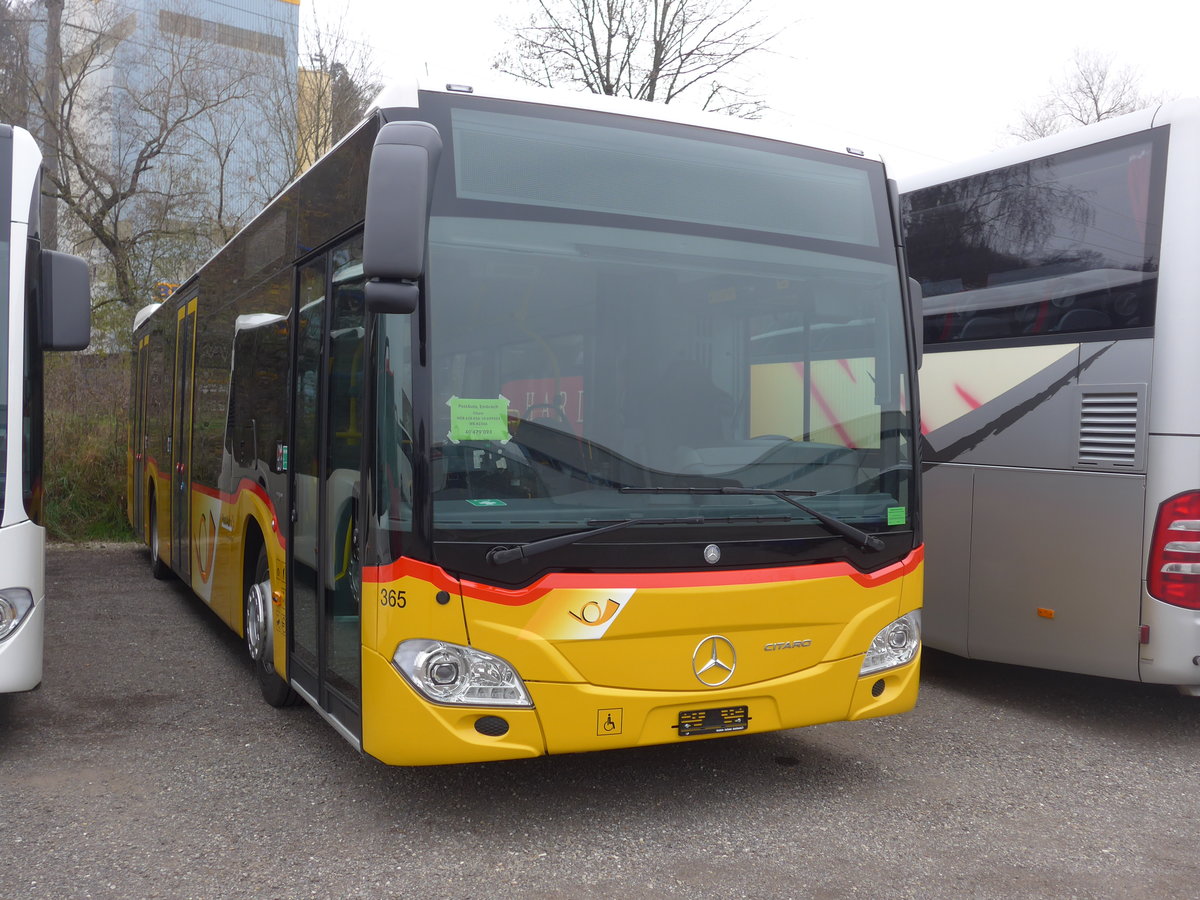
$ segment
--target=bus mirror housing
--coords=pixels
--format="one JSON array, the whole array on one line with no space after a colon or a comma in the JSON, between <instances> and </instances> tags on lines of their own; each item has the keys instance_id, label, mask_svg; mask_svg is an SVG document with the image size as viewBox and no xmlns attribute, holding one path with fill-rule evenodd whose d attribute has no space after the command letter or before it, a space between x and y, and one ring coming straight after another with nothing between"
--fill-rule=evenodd
<instances>
[{"instance_id":1,"label":"bus mirror housing","mask_svg":"<svg viewBox=\"0 0 1200 900\"><path fill-rule=\"evenodd\" d=\"M40 260L42 281L41 310L41 346L47 350L83 350L90 344L90 277L87 263L79 256L43 249Z\"/></svg>"},{"instance_id":2,"label":"bus mirror housing","mask_svg":"<svg viewBox=\"0 0 1200 900\"><path fill-rule=\"evenodd\" d=\"M909 289L909 301L911 312L916 366L919 370L923 361L924 328L923 321L923 294L920 282L910 276L907 280Z\"/></svg>"},{"instance_id":3,"label":"bus mirror housing","mask_svg":"<svg viewBox=\"0 0 1200 900\"><path fill-rule=\"evenodd\" d=\"M383 125L375 141L370 160L364 231L363 267L367 308L377 313L413 313L420 297L418 283L424 271L432 185L442 150L442 141L436 128L425 122L391 122Z\"/></svg>"}]
</instances>

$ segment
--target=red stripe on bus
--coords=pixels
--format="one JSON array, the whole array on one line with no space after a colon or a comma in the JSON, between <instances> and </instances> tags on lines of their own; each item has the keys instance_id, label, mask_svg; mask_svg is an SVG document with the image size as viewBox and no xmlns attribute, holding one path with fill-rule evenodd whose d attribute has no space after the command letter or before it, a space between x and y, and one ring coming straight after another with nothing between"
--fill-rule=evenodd
<instances>
[{"instance_id":1,"label":"red stripe on bus","mask_svg":"<svg viewBox=\"0 0 1200 900\"><path fill-rule=\"evenodd\" d=\"M364 566L362 572L363 584L381 584L393 582L405 577L413 577L427 582L440 589L458 592L460 584L459 580L450 575L439 567L407 558L402 558L384 566Z\"/></svg>"},{"instance_id":2,"label":"red stripe on bus","mask_svg":"<svg viewBox=\"0 0 1200 900\"><path fill-rule=\"evenodd\" d=\"M224 504L235 505L239 495L243 492L248 492L258 497L266 506L271 516L271 529L278 539L281 546L286 548L287 540L280 531L278 515L273 503L266 491L261 485L247 478L242 478L235 492L230 493L193 482L190 487L194 491Z\"/></svg>"},{"instance_id":3,"label":"red stripe on bus","mask_svg":"<svg viewBox=\"0 0 1200 900\"><path fill-rule=\"evenodd\" d=\"M862 573L847 563L827 563L771 569L673 573L616 573L610 574L552 573L525 588L513 590L471 581L461 581L461 593L484 601L510 606L528 605L555 590L577 589L592 590L697 588L794 582L833 578L849 578L862 587L875 588L911 573L924 562L923 544L899 562L870 573ZM458 591L459 582L439 567L409 559L402 559L385 566L363 568L363 582L374 584L388 583L404 577L413 577L427 582L440 589Z\"/></svg>"}]
</instances>

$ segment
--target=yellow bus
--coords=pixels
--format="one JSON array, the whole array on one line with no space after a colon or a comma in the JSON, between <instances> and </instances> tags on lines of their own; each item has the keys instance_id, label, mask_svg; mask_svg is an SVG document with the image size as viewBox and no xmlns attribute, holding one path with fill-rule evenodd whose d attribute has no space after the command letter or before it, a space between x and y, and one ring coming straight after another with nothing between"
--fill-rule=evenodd
<instances>
[{"instance_id":1,"label":"yellow bus","mask_svg":"<svg viewBox=\"0 0 1200 900\"><path fill-rule=\"evenodd\" d=\"M135 325L128 513L158 576L178 575L245 641L266 701L279 706L303 698L358 749L392 765L446 764L699 740L905 712L917 700L922 586L913 302L903 270L895 192L880 162L854 150L820 148L756 130L747 122L606 97L415 82L385 89L374 112L167 300L140 313Z\"/></svg>"}]
</instances>

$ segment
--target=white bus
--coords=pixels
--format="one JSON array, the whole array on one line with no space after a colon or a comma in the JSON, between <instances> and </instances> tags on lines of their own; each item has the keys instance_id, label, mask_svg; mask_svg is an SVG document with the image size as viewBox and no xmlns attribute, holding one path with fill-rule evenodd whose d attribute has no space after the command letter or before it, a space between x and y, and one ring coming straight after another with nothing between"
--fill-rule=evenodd
<instances>
[{"instance_id":1,"label":"white bus","mask_svg":"<svg viewBox=\"0 0 1200 900\"><path fill-rule=\"evenodd\" d=\"M905 182L903 204L910 271L923 284L925 360L921 374L928 564L925 635L929 645L968 657L1174 686L1200 696L1200 403L1195 399L1200 367L1200 101L1179 101L1013 148Z\"/></svg>"},{"instance_id":2,"label":"white bus","mask_svg":"<svg viewBox=\"0 0 1200 900\"><path fill-rule=\"evenodd\" d=\"M90 327L90 299L87 264L78 257L41 249L39 227L39 189L42 158L29 133L19 128L0 124L0 209L7 211L0 237L0 505L0 693L31 690L41 682L44 617L44 530L41 525L42 403L42 350L82 349L88 343Z\"/></svg>"}]
</instances>

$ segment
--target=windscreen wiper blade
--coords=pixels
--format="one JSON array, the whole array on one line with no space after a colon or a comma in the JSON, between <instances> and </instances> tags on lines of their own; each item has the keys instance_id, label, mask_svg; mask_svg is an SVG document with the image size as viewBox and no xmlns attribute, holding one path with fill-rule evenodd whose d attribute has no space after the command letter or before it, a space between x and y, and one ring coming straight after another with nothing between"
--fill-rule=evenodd
<instances>
[{"instance_id":1,"label":"windscreen wiper blade","mask_svg":"<svg viewBox=\"0 0 1200 900\"><path fill-rule=\"evenodd\" d=\"M781 521L789 517L777 516L732 516L714 517L693 516L689 517L654 518L632 518L511 547L495 547L486 554L486 561L493 565L501 565L572 544L582 539L636 525L698 525L716 522L769 521Z\"/></svg>"},{"instance_id":2,"label":"windscreen wiper blade","mask_svg":"<svg viewBox=\"0 0 1200 900\"><path fill-rule=\"evenodd\" d=\"M879 551L885 547L884 542L878 537L867 533L841 520L821 512L799 501L796 496L812 497L816 494L812 491L794 491L771 489L732 487L727 486L714 488L626 487L621 489L621 493L689 494L732 495L758 495L773 496L790 504L811 516L829 531L846 538L864 550Z\"/></svg>"},{"instance_id":3,"label":"windscreen wiper blade","mask_svg":"<svg viewBox=\"0 0 1200 900\"><path fill-rule=\"evenodd\" d=\"M707 521L703 516L663 518L639 518L622 520L601 526L555 536L511 547L495 547L486 554L486 561L493 565L501 565L572 544L585 538L614 531L635 525L703 524Z\"/></svg>"}]
</instances>

